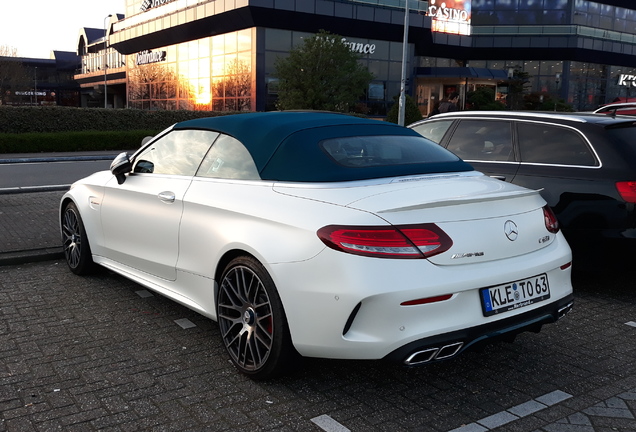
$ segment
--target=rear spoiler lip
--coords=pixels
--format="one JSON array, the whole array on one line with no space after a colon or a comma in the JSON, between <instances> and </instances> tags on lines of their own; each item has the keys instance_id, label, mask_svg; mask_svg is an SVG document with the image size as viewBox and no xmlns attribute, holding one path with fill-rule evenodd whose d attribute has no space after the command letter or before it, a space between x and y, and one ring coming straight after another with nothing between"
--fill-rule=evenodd
<instances>
[{"instance_id":1,"label":"rear spoiler lip","mask_svg":"<svg viewBox=\"0 0 636 432\"><path fill-rule=\"evenodd\" d=\"M465 204L482 203L520 198L528 196L539 195L543 189L535 190L512 191L504 193L483 195L464 197L460 197L443 200L424 202L419 204L383 210L378 211L377 214L382 214L424 209L458 205Z\"/></svg>"}]
</instances>

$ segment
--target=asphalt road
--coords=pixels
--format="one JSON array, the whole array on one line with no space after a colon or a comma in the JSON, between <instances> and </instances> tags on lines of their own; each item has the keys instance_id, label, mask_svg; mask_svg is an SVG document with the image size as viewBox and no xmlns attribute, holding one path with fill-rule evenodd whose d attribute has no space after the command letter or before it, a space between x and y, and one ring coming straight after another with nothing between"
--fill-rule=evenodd
<instances>
[{"instance_id":1,"label":"asphalt road","mask_svg":"<svg viewBox=\"0 0 636 432\"><path fill-rule=\"evenodd\" d=\"M75 160L76 161L30 162L21 162L0 164L0 189L44 187L69 185L79 179L101 170L108 170L110 165L110 160L89 161Z\"/></svg>"},{"instance_id":2,"label":"asphalt road","mask_svg":"<svg viewBox=\"0 0 636 432\"><path fill-rule=\"evenodd\" d=\"M238 373L228 361L215 323L120 276L104 270L88 278L72 275L62 260L0 267L0 431L128 431L132 430L217 431L261 430L284 431L439 431L600 432L636 430L636 295L632 272L575 277L576 304L573 312L556 324L545 327L540 334L521 334L513 344L503 343L487 347L483 352L466 353L458 359L408 370L378 361L339 361L306 359L285 377L273 381L254 382Z\"/></svg>"}]
</instances>

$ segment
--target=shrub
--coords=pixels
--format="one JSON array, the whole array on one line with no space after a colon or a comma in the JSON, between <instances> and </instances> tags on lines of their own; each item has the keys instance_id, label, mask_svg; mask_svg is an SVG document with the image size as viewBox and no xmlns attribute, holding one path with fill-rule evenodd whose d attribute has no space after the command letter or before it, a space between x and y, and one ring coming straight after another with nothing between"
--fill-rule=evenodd
<instances>
[{"instance_id":1,"label":"shrub","mask_svg":"<svg viewBox=\"0 0 636 432\"><path fill-rule=\"evenodd\" d=\"M60 132L83 131L95 130L100 131L126 131L143 129L162 130L174 123L190 119L220 115L233 114L229 112L191 111L149 111L129 109L107 109L60 107L0 107L0 133Z\"/></svg>"},{"instance_id":2,"label":"shrub","mask_svg":"<svg viewBox=\"0 0 636 432\"><path fill-rule=\"evenodd\" d=\"M409 95L405 95L405 125L411 124L422 119L423 117L419 109L415 100ZM393 123L398 123L399 111L399 95L394 97L395 102L392 106L387 114L386 121Z\"/></svg>"},{"instance_id":3,"label":"shrub","mask_svg":"<svg viewBox=\"0 0 636 432\"><path fill-rule=\"evenodd\" d=\"M58 152L93 151L114 150L132 150L139 147L143 138L149 135L154 135L161 130L139 130L135 131L102 131L56 132L15 134L0 134L0 153L25 153Z\"/></svg>"},{"instance_id":4,"label":"shrub","mask_svg":"<svg viewBox=\"0 0 636 432\"><path fill-rule=\"evenodd\" d=\"M191 119L221 115L233 114L233 112L187 111L148 111L128 109L119 110L60 107L10 107L2 106L0 110L0 153L62 152L104 150L131 150L139 147L142 138L149 135L154 135L175 123Z\"/></svg>"}]
</instances>

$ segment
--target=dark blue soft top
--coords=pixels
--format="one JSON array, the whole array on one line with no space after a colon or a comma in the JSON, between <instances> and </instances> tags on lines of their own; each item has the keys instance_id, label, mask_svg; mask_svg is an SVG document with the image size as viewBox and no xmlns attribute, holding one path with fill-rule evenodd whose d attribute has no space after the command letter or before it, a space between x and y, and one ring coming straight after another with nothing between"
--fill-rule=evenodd
<instances>
[{"instance_id":1,"label":"dark blue soft top","mask_svg":"<svg viewBox=\"0 0 636 432\"><path fill-rule=\"evenodd\" d=\"M445 172L470 171L472 167L450 153L443 161L420 162L358 167L343 165L325 150L323 142L344 137L366 137L381 136L389 140L393 137L415 137L408 140L421 140L423 146L435 146L434 151L444 150L436 144L423 138L413 130L386 122L361 118L344 114L315 112L266 112L239 114L198 119L178 123L174 129L200 129L220 132L232 136L241 142L251 154L262 179L268 180L304 182L343 181Z\"/></svg>"}]
</instances>

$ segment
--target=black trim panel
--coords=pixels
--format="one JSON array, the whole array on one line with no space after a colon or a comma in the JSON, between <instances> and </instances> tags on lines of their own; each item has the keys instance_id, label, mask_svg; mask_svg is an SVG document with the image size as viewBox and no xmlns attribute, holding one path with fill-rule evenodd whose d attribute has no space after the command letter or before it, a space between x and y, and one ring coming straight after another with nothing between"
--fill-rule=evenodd
<instances>
[{"instance_id":1,"label":"black trim panel","mask_svg":"<svg viewBox=\"0 0 636 432\"><path fill-rule=\"evenodd\" d=\"M461 353L466 351L478 349L486 344L508 339L527 331L539 332L542 325L556 322L559 318L559 311L574 301L574 296L571 294L558 301L537 309L518 315L479 326L422 339L409 343L387 355L384 359L389 361L403 363L411 355L417 352L433 348L441 348L447 345L463 341L463 346L452 358ZM421 364L430 364L437 360L423 363Z\"/></svg>"}]
</instances>

